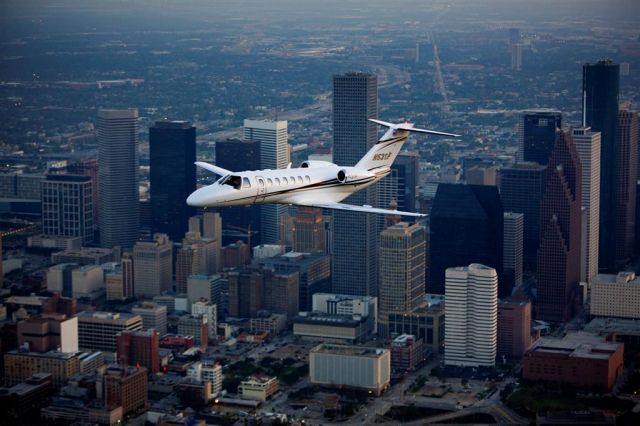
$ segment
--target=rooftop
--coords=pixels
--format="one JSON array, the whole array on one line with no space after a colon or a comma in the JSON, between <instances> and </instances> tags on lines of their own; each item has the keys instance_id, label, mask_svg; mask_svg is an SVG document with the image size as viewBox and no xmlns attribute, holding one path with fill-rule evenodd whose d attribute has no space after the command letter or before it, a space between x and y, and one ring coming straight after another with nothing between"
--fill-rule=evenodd
<instances>
[{"instance_id":1,"label":"rooftop","mask_svg":"<svg viewBox=\"0 0 640 426\"><path fill-rule=\"evenodd\" d=\"M328 344L323 343L311 349L310 353L320 353L350 356L354 356L374 358L378 358L384 354L390 352L386 349L374 348L355 346Z\"/></svg>"},{"instance_id":2,"label":"rooftop","mask_svg":"<svg viewBox=\"0 0 640 426\"><path fill-rule=\"evenodd\" d=\"M615 353L622 344L618 343L604 341L604 338L595 334L583 332L568 333L563 339L553 338L542 338L536 342L530 351L538 352L564 354L569 357L584 358L607 360Z\"/></svg>"},{"instance_id":3,"label":"rooftop","mask_svg":"<svg viewBox=\"0 0 640 426\"><path fill-rule=\"evenodd\" d=\"M595 318L584 327L584 330L591 333L608 334L614 333L635 336L640 336L640 320L615 318L602 317L600 318Z\"/></svg>"}]
</instances>

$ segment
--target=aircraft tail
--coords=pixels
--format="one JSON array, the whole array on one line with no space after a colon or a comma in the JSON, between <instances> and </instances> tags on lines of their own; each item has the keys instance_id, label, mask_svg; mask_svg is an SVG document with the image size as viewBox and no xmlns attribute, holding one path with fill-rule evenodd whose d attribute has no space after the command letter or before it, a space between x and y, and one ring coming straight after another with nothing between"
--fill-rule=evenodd
<instances>
[{"instance_id":1,"label":"aircraft tail","mask_svg":"<svg viewBox=\"0 0 640 426\"><path fill-rule=\"evenodd\" d=\"M422 133L442 136L459 137L459 135L423 129L414 128L412 123L405 123L395 124L375 119L368 119L370 121L388 128L384 135L378 141L356 165L355 167L361 168L367 170L372 170L391 166L399 153L410 132Z\"/></svg>"}]
</instances>

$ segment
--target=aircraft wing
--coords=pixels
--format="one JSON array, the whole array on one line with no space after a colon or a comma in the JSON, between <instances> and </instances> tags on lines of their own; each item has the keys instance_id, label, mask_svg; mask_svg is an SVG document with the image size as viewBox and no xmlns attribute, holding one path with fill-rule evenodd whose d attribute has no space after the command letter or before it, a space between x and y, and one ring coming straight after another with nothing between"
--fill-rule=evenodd
<instances>
[{"instance_id":1,"label":"aircraft wing","mask_svg":"<svg viewBox=\"0 0 640 426\"><path fill-rule=\"evenodd\" d=\"M195 164L197 166L207 170L213 173L217 174L221 176L225 176L232 173L232 172L223 168L212 165L208 163L204 162L197 161Z\"/></svg>"},{"instance_id":2,"label":"aircraft wing","mask_svg":"<svg viewBox=\"0 0 640 426\"><path fill-rule=\"evenodd\" d=\"M367 213L388 214L417 217L426 217L426 214L400 211L396 210L377 208L367 205L359 206L341 203L334 203L329 202L325 203L296 203L297 205L301 205L311 207L323 208L341 210L363 212Z\"/></svg>"}]
</instances>

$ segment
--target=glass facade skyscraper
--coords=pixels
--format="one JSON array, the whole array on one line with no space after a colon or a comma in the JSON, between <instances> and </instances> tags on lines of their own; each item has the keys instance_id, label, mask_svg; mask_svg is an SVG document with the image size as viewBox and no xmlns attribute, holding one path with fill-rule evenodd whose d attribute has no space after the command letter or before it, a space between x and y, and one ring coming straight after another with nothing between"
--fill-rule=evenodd
<instances>
[{"instance_id":1,"label":"glass facade skyscraper","mask_svg":"<svg viewBox=\"0 0 640 426\"><path fill-rule=\"evenodd\" d=\"M377 126L367 120L378 116L378 87L377 76L365 73L348 73L333 76L333 155L334 163L345 166L354 166L377 141ZM333 292L340 294L368 296L376 296L378 283L378 236L376 215L372 214L341 211L334 211L333 241L334 245L333 258ZM377 205L377 184L349 196L344 202L356 205Z\"/></svg>"},{"instance_id":2,"label":"glass facade skyscraper","mask_svg":"<svg viewBox=\"0 0 640 426\"><path fill-rule=\"evenodd\" d=\"M431 213L430 224L428 293L445 294L445 272L447 268L463 266L473 263L481 263L495 269L501 278L503 265L503 208L499 193L495 186L439 184ZM506 280L499 280L498 297L503 297L511 292Z\"/></svg>"},{"instance_id":3,"label":"glass facade skyscraper","mask_svg":"<svg viewBox=\"0 0 640 426\"><path fill-rule=\"evenodd\" d=\"M555 136L556 130L562 128L562 114L558 111L547 109L532 109L524 112L522 116L521 129L521 161L536 162L543 165L547 164L555 143Z\"/></svg>"},{"instance_id":4,"label":"glass facade skyscraper","mask_svg":"<svg viewBox=\"0 0 640 426\"><path fill-rule=\"evenodd\" d=\"M615 236L616 204L616 175L619 165L616 154L618 117L619 73L619 65L609 60L603 60L593 64L584 64L583 69L583 126L590 126L592 131L601 132L600 185L599 268L611 271L616 270L616 240Z\"/></svg>"},{"instance_id":5,"label":"glass facade skyscraper","mask_svg":"<svg viewBox=\"0 0 640 426\"><path fill-rule=\"evenodd\" d=\"M138 239L139 233L138 156L138 109L122 110L100 109L98 113L98 162L99 166L98 183L100 210L99 220L100 242L103 247L110 248L117 246L124 248L131 248Z\"/></svg>"},{"instance_id":6,"label":"glass facade skyscraper","mask_svg":"<svg viewBox=\"0 0 640 426\"><path fill-rule=\"evenodd\" d=\"M187 121L158 121L149 129L150 173L150 196L153 224L153 232L165 233L174 241L179 241L184 235L188 227L188 218L194 214L193 209L186 204L186 199L196 188L196 171L194 163L196 159L196 129Z\"/></svg>"}]
</instances>

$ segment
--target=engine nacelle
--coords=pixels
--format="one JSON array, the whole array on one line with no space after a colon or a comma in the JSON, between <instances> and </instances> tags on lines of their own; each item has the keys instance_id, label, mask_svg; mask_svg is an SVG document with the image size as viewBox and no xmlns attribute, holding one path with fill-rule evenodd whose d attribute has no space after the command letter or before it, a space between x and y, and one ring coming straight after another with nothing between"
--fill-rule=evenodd
<instances>
[{"instance_id":1,"label":"engine nacelle","mask_svg":"<svg viewBox=\"0 0 640 426\"><path fill-rule=\"evenodd\" d=\"M312 168L325 167L334 166L336 165L332 163L327 161L315 160L307 160L303 162L302 162L300 167L303 168Z\"/></svg>"},{"instance_id":2,"label":"engine nacelle","mask_svg":"<svg viewBox=\"0 0 640 426\"><path fill-rule=\"evenodd\" d=\"M364 183L375 177L373 173L365 171L360 170L355 168L342 168L337 173L337 178L340 183L345 184L349 183L360 182Z\"/></svg>"}]
</instances>

